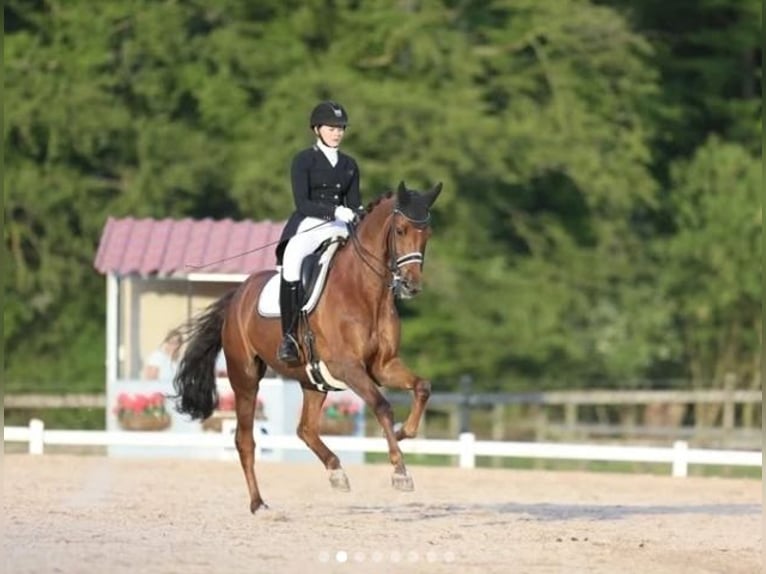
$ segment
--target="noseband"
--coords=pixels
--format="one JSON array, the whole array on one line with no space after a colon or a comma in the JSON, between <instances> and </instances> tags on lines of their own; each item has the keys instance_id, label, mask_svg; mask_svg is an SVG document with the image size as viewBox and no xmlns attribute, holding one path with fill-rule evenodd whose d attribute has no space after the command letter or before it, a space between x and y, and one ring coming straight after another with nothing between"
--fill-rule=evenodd
<instances>
[{"instance_id":1,"label":"noseband","mask_svg":"<svg viewBox=\"0 0 766 574\"><path fill-rule=\"evenodd\" d=\"M423 229L430 224L430 212L424 219L413 219L395 206L392 212L392 217L387 233L387 244L389 256L385 270L381 271L377 268L379 261L375 256L361 244L354 230L351 234L352 243L358 256L377 276L384 280L390 273L391 281L388 288L395 292L399 290L403 282L401 271L404 266L415 263L423 265L424 261L424 256L422 252L416 251L397 256L394 236L395 218L398 215L402 216L416 228Z\"/></svg>"}]
</instances>

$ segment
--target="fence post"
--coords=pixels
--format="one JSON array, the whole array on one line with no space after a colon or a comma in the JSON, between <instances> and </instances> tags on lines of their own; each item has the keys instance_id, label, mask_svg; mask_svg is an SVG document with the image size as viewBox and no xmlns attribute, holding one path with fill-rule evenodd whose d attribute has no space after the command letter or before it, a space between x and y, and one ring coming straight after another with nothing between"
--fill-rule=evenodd
<instances>
[{"instance_id":1,"label":"fence post","mask_svg":"<svg viewBox=\"0 0 766 574\"><path fill-rule=\"evenodd\" d=\"M224 460L238 460L238 456L236 448L236 433L237 421L233 419L224 419L222 422L222 427L221 434L232 442L221 449L220 459ZM260 460L261 454L260 442L256 439L256 443L254 455L256 461Z\"/></svg>"},{"instance_id":2,"label":"fence post","mask_svg":"<svg viewBox=\"0 0 766 574\"><path fill-rule=\"evenodd\" d=\"M459 468L475 468L475 456L474 452L475 440L475 436L473 433L465 432L460 434L459 439L460 446L459 463Z\"/></svg>"},{"instance_id":3,"label":"fence post","mask_svg":"<svg viewBox=\"0 0 766 574\"><path fill-rule=\"evenodd\" d=\"M504 441L505 435L506 405L501 402L498 402L492 405L492 440L499 441ZM501 457L493 456L491 460L492 467L503 467L503 461Z\"/></svg>"},{"instance_id":4,"label":"fence post","mask_svg":"<svg viewBox=\"0 0 766 574\"><path fill-rule=\"evenodd\" d=\"M42 420L33 418L29 423L29 454L38 455L43 454L44 450L44 424Z\"/></svg>"},{"instance_id":5,"label":"fence post","mask_svg":"<svg viewBox=\"0 0 766 574\"><path fill-rule=\"evenodd\" d=\"M564 406L565 424L565 437L567 441L577 440L578 437L576 431L578 416L578 404L572 401L567 401Z\"/></svg>"},{"instance_id":6,"label":"fence post","mask_svg":"<svg viewBox=\"0 0 766 574\"><path fill-rule=\"evenodd\" d=\"M461 398L460 396L459 413L459 433L465 433L470 432L470 405L472 385L472 379L470 375L463 375L460 379L459 383Z\"/></svg>"},{"instance_id":7,"label":"fence post","mask_svg":"<svg viewBox=\"0 0 766 574\"><path fill-rule=\"evenodd\" d=\"M688 474L688 443L685 441L675 441L673 444L673 451L672 476L675 477L686 477Z\"/></svg>"},{"instance_id":8,"label":"fence post","mask_svg":"<svg viewBox=\"0 0 766 574\"><path fill-rule=\"evenodd\" d=\"M727 449L729 448L735 424L735 412L734 393L736 386L736 375L732 373L727 373L724 378L724 388L725 396L723 406L722 422L724 443Z\"/></svg>"}]
</instances>

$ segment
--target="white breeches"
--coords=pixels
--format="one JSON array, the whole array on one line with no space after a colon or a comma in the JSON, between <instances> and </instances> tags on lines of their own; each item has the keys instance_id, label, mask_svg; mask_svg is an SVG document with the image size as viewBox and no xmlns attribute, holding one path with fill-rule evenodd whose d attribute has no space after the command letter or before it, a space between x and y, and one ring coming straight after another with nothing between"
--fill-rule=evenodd
<instances>
[{"instance_id":1,"label":"white breeches","mask_svg":"<svg viewBox=\"0 0 766 574\"><path fill-rule=\"evenodd\" d=\"M312 252L325 240L335 237L348 237L348 229L346 224L341 220L327 221L312 217L307 217L301 221L296 233L288 242L283 253L282 268L282 276L284 280L291 282L300 280L300 268L304 257Z\"/></svg>"}]
</instances>

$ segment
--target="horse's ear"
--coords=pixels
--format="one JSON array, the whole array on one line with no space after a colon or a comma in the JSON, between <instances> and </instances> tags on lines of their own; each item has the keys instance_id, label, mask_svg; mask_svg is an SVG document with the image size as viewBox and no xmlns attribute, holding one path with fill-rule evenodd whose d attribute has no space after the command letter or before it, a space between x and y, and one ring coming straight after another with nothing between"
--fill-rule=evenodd
<instances>
[{"instance_id":1,"label":"horse's ear","mask_svg":"<svg viewBox=\"0 0 766 574\"><path fill-rule=\"evenodd\" d=\"M405 185L405 181L401 180L397 188L397 203L399 206L403 206L407 204L409 200L409 194Z\"/></svg>"},{"instance_id":2,"label":"horse's ear","mask_svg":"<svg viewBox=\"0 0 766 574\"><path fill-rule=\"evenodd\" d=\"M442 182L438 182L432 189L427 192L423 194L426 201L429 207L432 206L435 201L440 193L442 189Z\"/></svg>"}]
</instances>

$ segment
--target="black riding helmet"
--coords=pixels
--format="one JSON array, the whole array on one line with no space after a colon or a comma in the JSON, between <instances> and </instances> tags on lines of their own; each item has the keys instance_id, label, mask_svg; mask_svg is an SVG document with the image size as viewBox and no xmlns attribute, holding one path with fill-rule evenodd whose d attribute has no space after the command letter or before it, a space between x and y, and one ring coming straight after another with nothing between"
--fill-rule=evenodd
<instances>
[{"instance_id":1,"label":"black riding helmet","mask_svg":"<svg viewBox=\"0 0 766 574\"><path fill-rule=\"evenodd\" d=\"M323 101L316 106L312 111L310 117L310 127L313 129L318 126L324 125L328 126L341 127L345 128L348 124L348 116L342 105L332 101Z\"/></svg>"}]
</instances>

